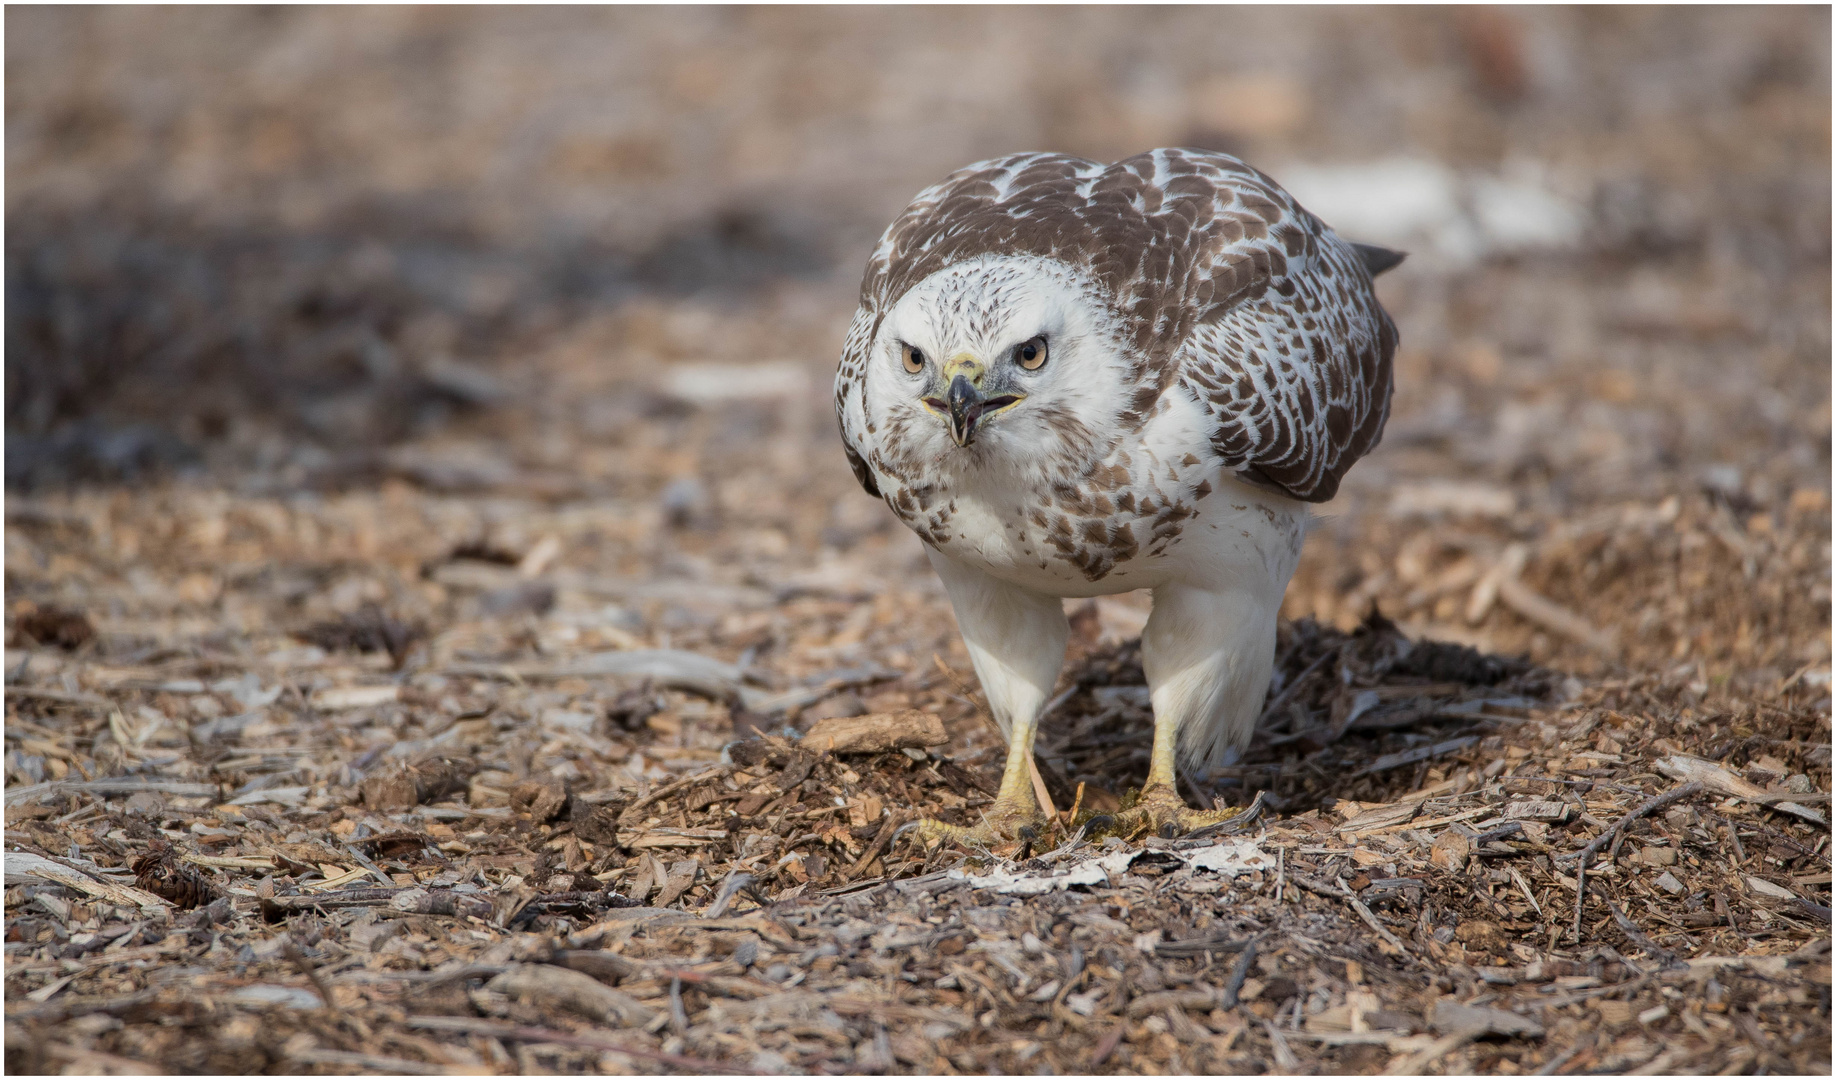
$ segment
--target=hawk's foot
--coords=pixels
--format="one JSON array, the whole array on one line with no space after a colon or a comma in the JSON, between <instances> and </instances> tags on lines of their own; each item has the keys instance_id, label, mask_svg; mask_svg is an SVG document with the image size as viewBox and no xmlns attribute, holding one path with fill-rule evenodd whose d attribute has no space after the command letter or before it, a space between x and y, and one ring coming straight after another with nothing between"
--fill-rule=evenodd
<instances>
[{"instance_id":1,"label":"hawk's foot","mask_svg":"<svg viewBox=\"0 0 1836 1080\"><path fill-rule=\"evenodd\" d=\"M1032 800L998 798L982 811L982 822L972 826L958 826L927 818L917 820L900 829L915 836L923 846L930 847L946 843L1005 855L1022 848L1042 849L1056 829L1054 821L1040 810Z\"/></svg>"},{"instance_id":2,"label":"hawk's foot","mask_svg":"<svg viewBox=\"0 0 1836 1080\"><path fill-rule=\"evenodd\" d=\"M1125 798L1121 809L1111 813L1080 816L1079 824L1084 825L1088 836L1094 838L1105 835L1113 835L1131 841L1150 835L1173 839L1211 826L1224 824L1236 818L1253 816L1244 808L1226 808L1214 811L1202 811L1188 807L1171 784L1157 783L1140 792L1132 801Z\"/></svg>"}]
</instances>

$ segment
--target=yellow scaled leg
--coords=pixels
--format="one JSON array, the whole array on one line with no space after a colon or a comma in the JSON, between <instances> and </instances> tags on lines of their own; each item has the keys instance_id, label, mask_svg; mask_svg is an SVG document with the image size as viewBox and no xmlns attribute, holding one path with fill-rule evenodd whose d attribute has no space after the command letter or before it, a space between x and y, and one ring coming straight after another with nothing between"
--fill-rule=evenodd
<instances>
[{"instance_id":1,"label":"yellow scaled leg","mask_svg":"<svg viewBox=\"0 0 1836 1080\"><path fill-rule=\"evenodd\" d=\"M927 845L951 843L966 847L990 849L1017 843L1031 843L1046 835L1053 823L1042 810L1034 793L1028 761L1033 751L1036 719L1015 724L1000 786L993 804L983 810L981 823L971 826L956 826L932 819L920 819L905 827Z\"/></svg>"},{"instance_id":2,"label":"yellow scaled leg","mask_svg":"<svg viewBox=\"0 0 1836 1080\"><path fill-rule=\"evenodd\" d=\"M1223 823L1243 812L1238 808L1204 811L1189 808L1177 793L1175 763L1177 725L1173 717L1156 715L1150 770L1146 781L1135 801L1112 814L1094 815L1084 822L1093 834L1117 835L1130 840L1146 835L1169 837L1180 836L1208 826Z\"/></svg>"}]
</instances>

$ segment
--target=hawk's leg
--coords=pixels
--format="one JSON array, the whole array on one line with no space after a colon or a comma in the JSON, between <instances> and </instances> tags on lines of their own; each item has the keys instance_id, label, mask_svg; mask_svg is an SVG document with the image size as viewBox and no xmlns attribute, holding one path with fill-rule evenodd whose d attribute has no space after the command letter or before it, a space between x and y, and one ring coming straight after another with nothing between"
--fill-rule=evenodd
<instances>
[{"instance_id":1,"label":"hawk's leg","mask_svg":"<svg viewBox=\"0 0 1836 1080\"><path fill-rule=\"evenodd\" d=\"M1176 792L1176 755L1206 765L1227 749L1247 744L1268 685L1273 662L1279 590L1271 597L1252 589L1203 590L1172 584L1154 591L1154 610L1142 636L1142 654L1154 715L1154 736L1149 774L1134 805L1117 813L1110 831L1130 837L1146 833L1178 835L1228 820L1239 812L1233 808L1207 812L1189 808Z\"/></svg>"},{"instance_id":2,"label":"hawk's leg","mask_svg":"<svg viewBox=\"0 0 1836 1080\"><path fill-rule=\"evenodd\" d=\"M1040 714L1062 666L1069 628L1060 599L1020 589L928 548L928 554L948 593L966 646L995 720L1010 741L1005 768L995 802L983 811L981 823L963 828L926 818L913 826L921 840L987 846L1027 838L1025 830L1041 836L1050 824L1035 796L1028 765Z\"/></svg>"}]
</instances>

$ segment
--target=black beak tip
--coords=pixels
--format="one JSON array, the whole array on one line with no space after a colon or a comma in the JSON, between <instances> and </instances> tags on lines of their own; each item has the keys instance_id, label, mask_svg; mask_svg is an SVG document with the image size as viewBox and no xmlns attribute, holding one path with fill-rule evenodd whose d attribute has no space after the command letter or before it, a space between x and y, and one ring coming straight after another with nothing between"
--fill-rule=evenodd
<instances>
[{"instance_id":1,"label":"black beak tip","mask_svg":"<svg viewBox=\"0 0 1836 1080\"><path fill-rule=\"evenodd\" d=\"M952 381L948 391L948 403L953 438L962 446L968 446L973 438L975 423L980 413L981 396L967 378L959 374Z\"/></svg>"}]
</instances>

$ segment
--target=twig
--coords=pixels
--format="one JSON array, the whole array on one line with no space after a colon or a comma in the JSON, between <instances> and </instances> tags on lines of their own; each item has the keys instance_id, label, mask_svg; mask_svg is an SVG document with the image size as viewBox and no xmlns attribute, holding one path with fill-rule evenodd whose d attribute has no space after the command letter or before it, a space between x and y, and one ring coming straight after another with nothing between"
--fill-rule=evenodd
<instances>
[{"instance_id":1,"label":"twig","mask_svg":"<svg viewBox=\"0 0 1836 1080\"><path fill-rule=\"evenodd\" d=\"M1589 860L1605 845L1612 842L1616 853L1617 839L1632 822L1657 810L1704 791L1704 785L1696 781L1691 781L1647 800L1629 812L1604 831L1579 852L1558 856L1557 861L1577 861L1577 896L1573 922L1573 936L1576 943L1581 942L1581 923L1586 894L1586 871Z\"/></svg>"},{"instance_id":2,"label":"twig","mask_svg":"<svg viewBox=\"0 0 1836 1080\"><path fill-rule=\"evenodd\" d=\"M398 883L379 868L374 862L359 852L354 844L348 843L343 845L351 857L370 874L379 880L385 888L396 888Z\"/></svg>"},{"instance_id":3,"label":"twig","mask_svg":"<svg viewBox=\"0 0 1836 1080\"><path fill-rule=\"evenodd\" d=\"M1574 1058L1586 1049L1590 1048L1591 1043L1576 1043L1543 1064L1532 1075L1542 1076L1555 1075Z\"/></svg>"},{"instance_id":4,"label":"twig","mask_svg":"<svg viewBox=\"0 0 1836 1080\"><path fill-rule=\"evenodd\" d=\"M703 913L704 918L719 918L725 914L734 897L738 893L754 880L754 876L735 869L729 872L723 880L715 899Z\"/></svg>"},{"instance_id":5,"label":"twig","mask_svg":"<svg viewBox=\"0 0 1836 1080\"><path fill-rule=\"evenodd\" d=\"M1623 912L1609 897L1601 896L1602 901L1606 904L1620 929L1634 945L1665 967L1673 966L1677 960L1675 953L1660 946L1645 935Z\"/></svg>"},{"instance_id":6,"label":"twig","mask_svg":"<svg viewBox=\"0 0 1836 1080\"><path fill-rule=\"evenodd\" d=\"M1341 878L1337 882L1341 895L1353 909L1380 937L1394 948L1398 955L1407 955L1408 951L1401 941L1389 930L1380 923L1368 906L1363 903Z\"/></svg>"},{"instance_id":7,"label":"twig","mask_svg":"<svg viewBox=\"0 0 1836 1080\"><path fill-rule=\"evenodd\" d=\"M126 778L112 778L100 780L77 781L73 780L50 781L24 786L8 786L4 796L5 805L12 806L43 795L67 791L99 795L113 795L152 792L183 798L214 798L221 795L219 785L174 781L145 780Z\"/></svg>"},{"instance_id":8,"label":"twig","mask_svg":"<svg viewBox=\"0 0 1836 1080\"><path fill-rule=\"evenodd\" d=\"M1537 1002L1539 1006L1544 1009L1561 1007L1614 993L1635 993L1652 982L1653 976L1644 975L1637 978L1606 986L1585 989Z\"/></svg>"},{"instance_id":9,"label":"twig","mask_svg":"<svg viewBox=\"0 0 1836 1080\"><path fill-rule=\"evenodd\" d=\"M1514 867L1510 867L1509 872L1517 886L1523 893L1537 914L1539 919L1546 918L1531 888L1521 873Z\"/></svg>"},{"instance_id":10,"label":"twig","mask_svg":"<svg viewBox=\"0 0 1836 1080\"><path fill-rule=\"evenodd\" d=\"M455 1071L452 1067L401 1058L319 1048L311 1048L287 1054L288 1060L309 1065L331 1065L366 1071L373 1074L418 1075L446 1075Z\"/></svg>"},{"instance_id":11,"label":"twig","mask_svg":"<svg viewBox=\"0 0 1836 1080\"><path fill-rule=\"evenodd\" d=\"M556 1044L610 1051L641 1059L672 1065L691 1073L719 1073L757 1075L756 1070L704 1059L647 1050L589 1034L575 1034L539 1027L525 1027L468 1017L416 1016L404 1020L405 1025L431 1030L483 1035L503 1040Z\"/></svg>"},{"instance_id":12,"label":"twig","mask_svg":"<svg viewBox=\"0 0 1836 1080\"><path fill-rule=\"evenodd\" d=\"M1305 668L1273 699L1264 707L1259 716L1257 725L1258 727L1280 708L1286 705L1298 689L1322 664L1339 654L1337 650L1330 650L1314 660Z\"/></svg>"},{"instance_id":13,"label":"twig","mask_svg":"<svg viewBox=\"0 0 1836 1080\"><path fill-rule=\"evenodd\" d=\"M887 814L887 818L879 824L879 832L874 833L874 839L848 869L848 879L857 878L867 871L868 865L892 846L892 839L900 833L900 828L905 827L905 816L901 814Z\"/></svg>"},{"instance_id":14,"label":"twig","mask_svg":"<svg viewBox=\"0 0 1836 1080\"><path fill-rule=\"evenodd\" d=\"M625 808L620 815L620 822L628 822L636 819L631 816L637 811L643 809L668 796L697 783L718 779L732 771L731 766L718 766L714 768L676 778L654 789L648 794L638 799Z\"/></svg>"},{"instance_id":15,"label":"twig","mask_svg":"<svg viewBox=\"0 0 1836 1080\"><path fill-rule=\"evenodd\" d=\"M1184 780L1196 801L1200 803L1202 809L1209 811L1215 809L1215 801L1210 791L1200 787L1194 775L1182 765L1177 768L1180 778Z\"/></svg>"},{"instance_id":16,"label":"twig","mask_svg":"<svg viewBox=\"0 0 1836 1080\"><path fill-rule=\"evenodd\" d=\"M669 993L669 1022L672 1032L677 1035L683 1035L688 1029L688 1019L681 995L682 973L678 972L672 975Z\"/></svg>"},{"instance_id":17,"label":"twig","mask_svg":"<svg viewBox=\"0 0 1836 1080\"><path fill-rule=\"evenodd\" d=\"M39 687L10 684L5 687L5 697L25 697L62 703L79 704L104 708L115 708L113 701L93 694L65 691Z\"/></svg>"},{"instance_id":18,"label":"twig","mask_svg":"<svg viewBox=\"0 0 1836 1080\"><path fill-rule=\"evenodd\" d=\"M1395 1075L1419 1075L1437 1060L1475 1040L1482 1033L1477 1029L1468 1028L1444 1036L1420 1051L1389 1066L1388 1071Z\"/></svg>"},{"instance_id":19,"label":"twig","mask_svg":"<svg viewBox=\"0 0 1836 1080\"><path fill-rule=\"evenodd\" d=\"M1114 1051L1119 1043L1127 1024L1119 1023L1102 1038L1095 1048L1090 1061L1090 1067L1093 1069L1101 1065Z\"/></svg>"},{"instance_id":20,"label":"twig","mask_svg":"<svg viewBox=\"0 0 1836 1080\"><path fill-rule=\"evenodd\" d=\"M1522 831L1522 821L1510 821L1472 837L1471 843L1475 849L1485 844L1502 839Z\"/></svg>"},{"instance_id":21,"label":"twig","mask_svg":"<svg viewBox=\"0 0 1836 1080\"><path fill-rule=\"evenodd\" d=\"M1617 657L1619 650L1616 637L1612 632L1600 629L1579 615L1537 593L1514 574L1502 578L1497 585L1497 597L1523 617L1561 635L1568 637L1609 658Z\"/></svg>"},{"instance_id":22,"label":"twig","mask_svg":"<svg viewBox=\"0 0 1836 1080\"><path fill-rule=\"evenodd\" d=\"M1207 838L1217 835L1233 833L1249 826L1259 819L1265 807L1265 791L1259 790L1250 805L1226 820L1207 825L1188 833L1183 839L1189 841Z\"/></svg>"},{"instance_id":23,"label":"twig","mask_svg":"<svg viewBox=\"0 0 1836 1080\"><path fill-rule=\"evenodd\" d=\"M336 1003L329 988L317 971L299 950L289 935L283 944L284 955L311 983L315 991L322 1000L328 1013L342 1017L342 1011Z\"/></svg>"},{"instance_id":24,"label":"twig","mask_svg":"<svg viewBox=\"0 0 1836 1080\"><path fill-rule=\"evenodd\" d=\"M1256 938L1249 941L1233 964L1219 1003L1221 1009L1228 1010L1236 1007L1241 989L1256 958L1260 939Z\"/></svg>"},{"instance_id":25,"label":"twig","mask_svg":"<svg viewBox=\"0 0 1836 1080\"><path fill-rule=\"evenodd\" d=\"M1082 687L1078 685L1074 685L1050 700L1042 707L1036 719L1036 723L1042 721L1077 693Z\"/></svg>"},{"instance_id":26,"label":"twig","mask_svg":"<svg viewBox=\"0 0 1836 1080\"><path fill-rule=\"evenodd\" d=\"M1263 1020L1264 1025L1271 1042L1278 1067L1285 1073L1293 1073L1297 1071L1299 1062L1280 1030L1271 1021Z\"/></svg>"},{"instance_id":27,"label":"twig","mask_svg":"<svg viewBox=\"0 0 1836 1080\"><path fill-rule=\"evenodd\" d=\"M1296 884L1320 896L1333 899L1341 899L1343 895L1340 890L1331 884L1298 872L1291 875Z\"/></svg>"},{"instance_id":28,"label":"twig","mask_svg":"<svg viewBox=\"0 0 1836 1080\"><path fill-rule=\"evenodd\" d=\"M1034 756L1029 753L1025 758L1032 787L1039 806L1044 812L1049 820L1056 819L1058 815L1057 809L1051 798Z\"/></svg>"}]
</instances>

